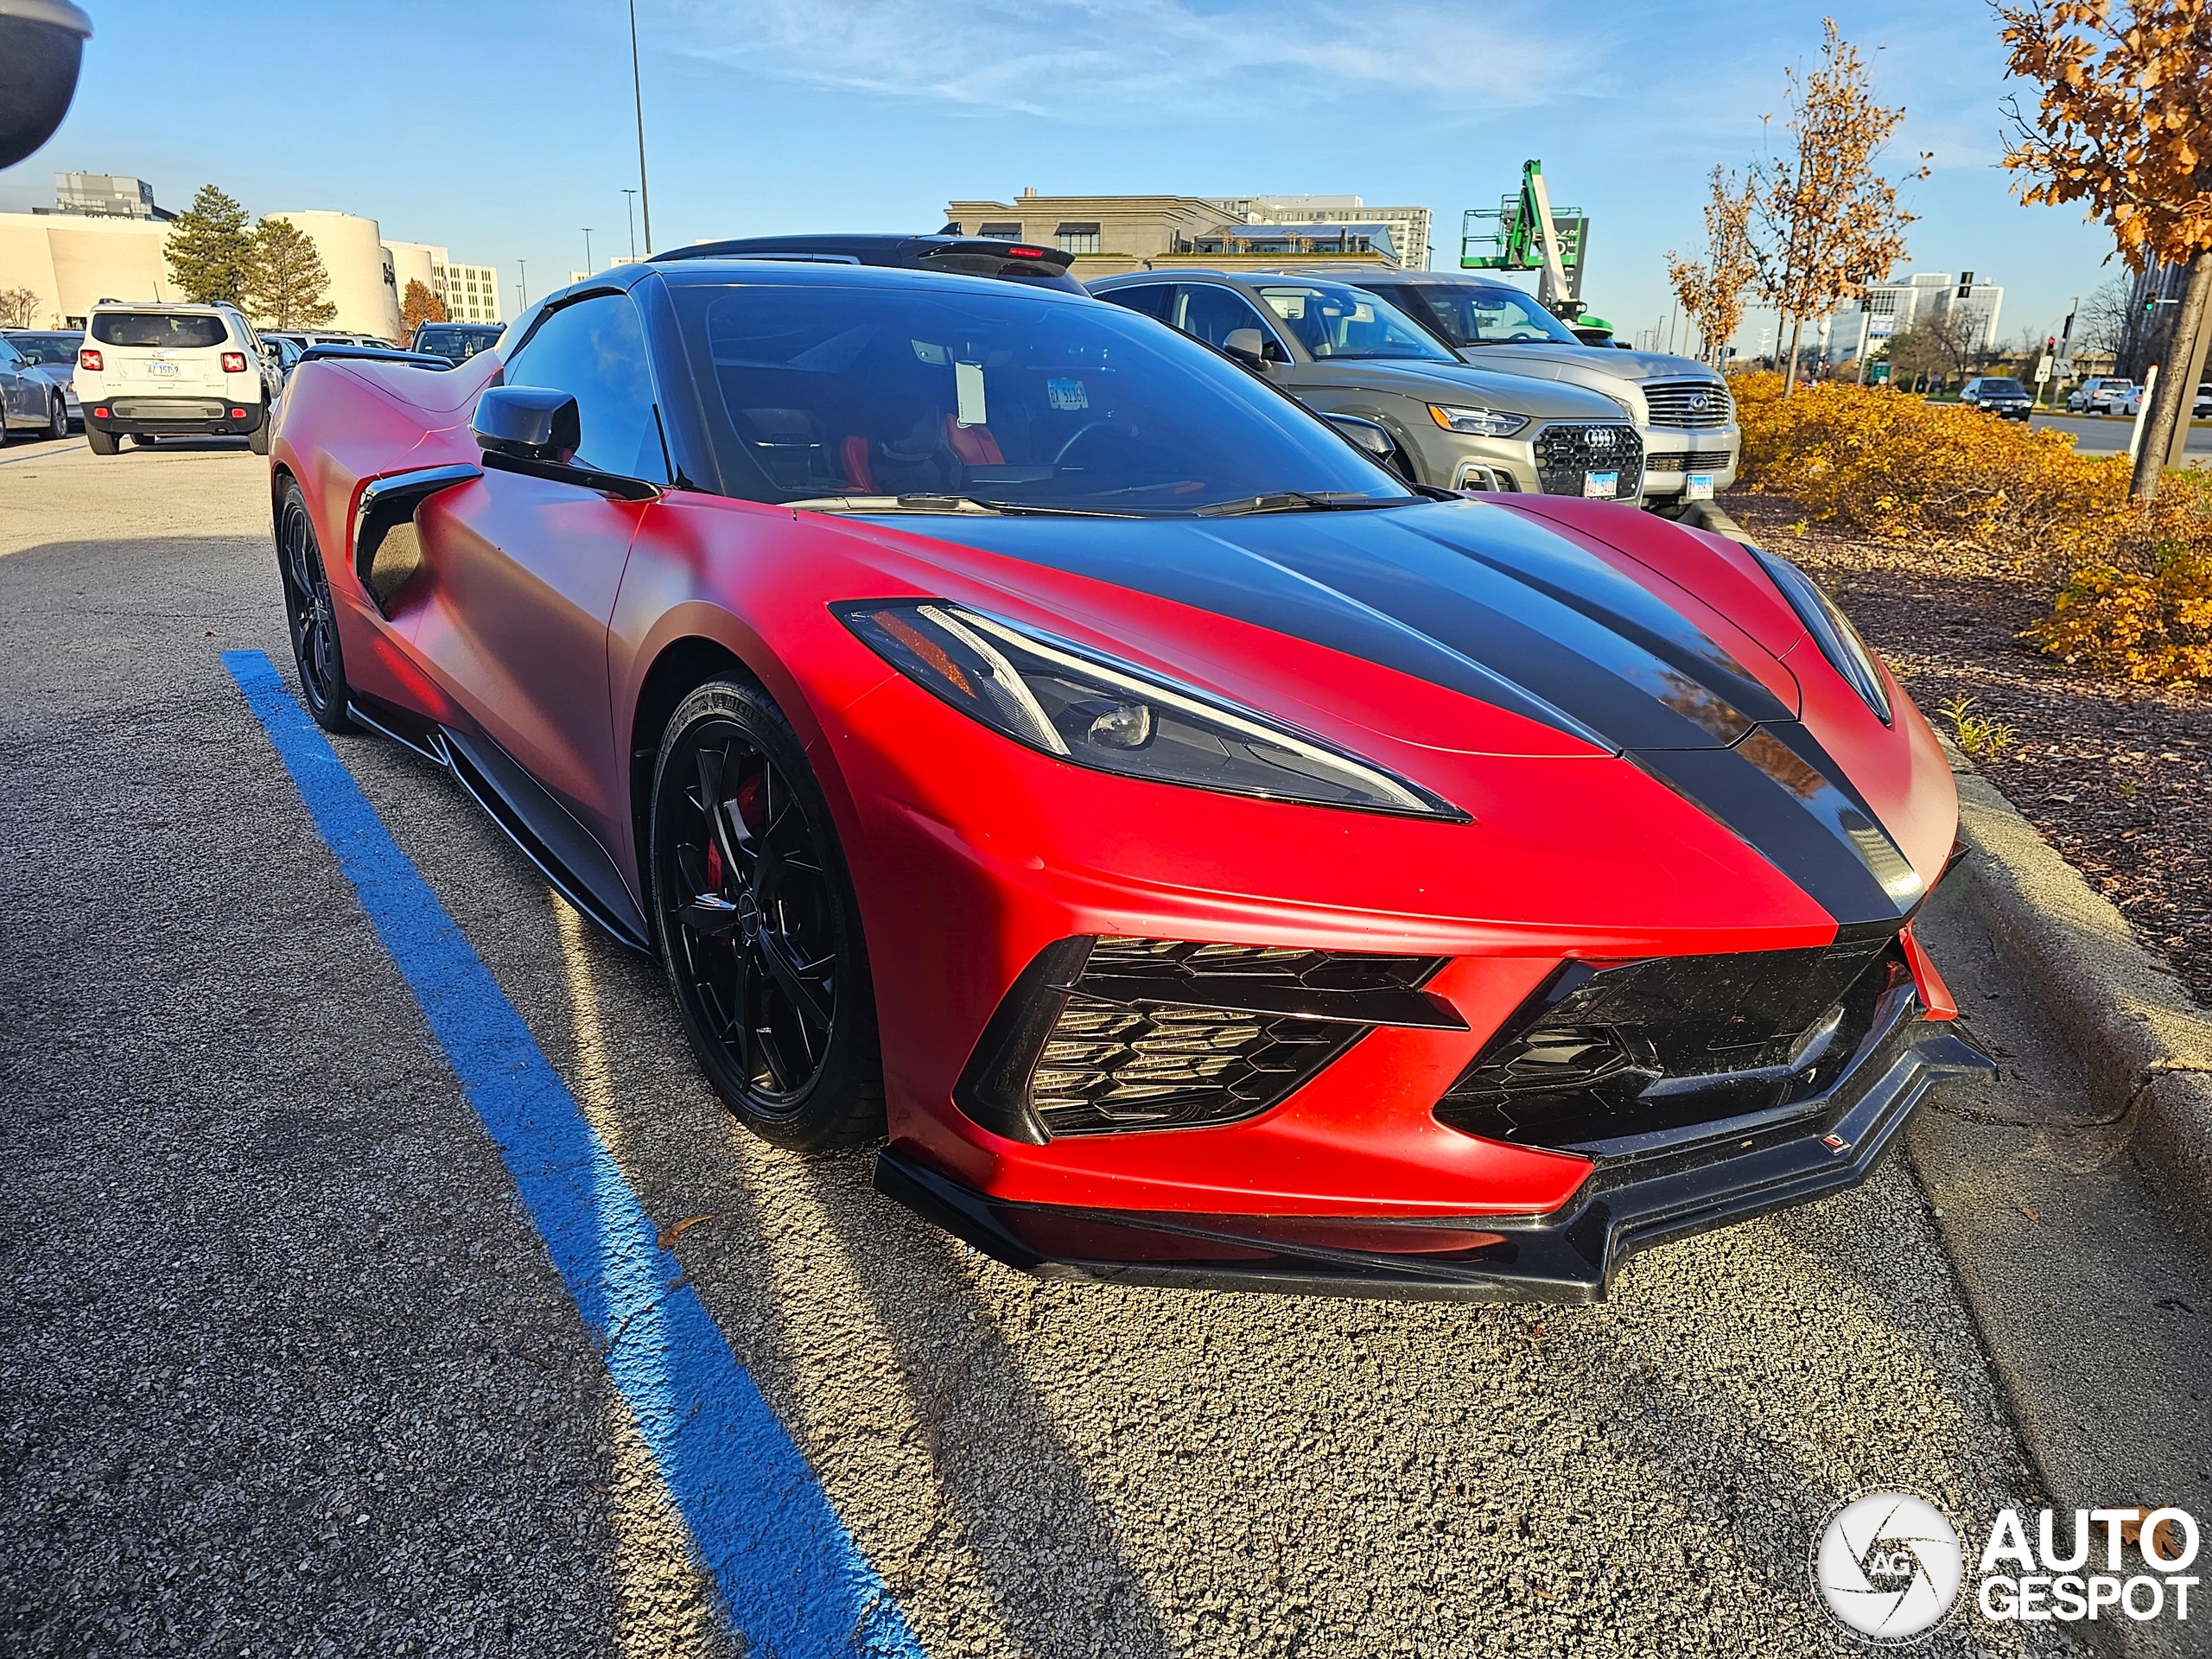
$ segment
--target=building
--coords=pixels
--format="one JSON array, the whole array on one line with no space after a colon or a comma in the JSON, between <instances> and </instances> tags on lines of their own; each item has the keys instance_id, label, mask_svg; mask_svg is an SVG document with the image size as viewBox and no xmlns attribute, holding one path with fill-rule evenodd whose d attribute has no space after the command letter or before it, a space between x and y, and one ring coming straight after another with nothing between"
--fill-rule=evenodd
<instances>
[{"instance_id":1,"label":"building","mask_svg":"<svg viewBox=\"0 0 2212 1659\"><path fill-rule=\"evenodd\" d=\"M2001 286L1975 283L1970 270L1955 283L1949 273L1916 273L1904 280L1867 284L1862 300L1847 305L1837 311L1825 350L1829 361L1846 361L1861 355L1880 356L1893 335L1914 326L1939 326L1955 315L1969 319L1967 352L1984 354L1996 350L2004 290Z\"/></svg>"},{"instance_id":2,"label":"building","mask_svg":"<svg viewBox=\"0 0 2212 1659\"><path fill-rule=\"evenodd\" d=\"M1433 255L1431 210L1422 207L1367 207L1358 195L1306 195L1303 196L1260 196L1217 200L1214 204L1254 225L1331 224L1380 225L1387 228L1401 268L1427 270Z\"/></svg>"},{"instance_id":3,"label":"building","mask_svg":"<svg viewBox=\"0 0 2212 1659\"><path fill-rule=\"evenodd\" d=\"M1055 246L1073 256L1072 274L1084 280L1129 270L1182 265L1260 269L1294 260L1302 265L1341 264L1351 269L1392 269L1428 262L1428 213L1418 208L1364 208L1357 197L1252 197L1208 199L1173 195L1044 197L1030 188L1008 202L976 200L949 202L945 221L963 233Z\"/></svg>"},{"instance_id":4,"label":"building","mask_svg":"<svg viewBox=\"0 0 2212 1659\"><path fill-rule=\"evenodd\" d=\"M34 213L170 221L175 215L156 206L152 187L137 177L79 173L56 174L56 206L51 209L33 209Z\"/></svg>"},{"instance_id":5,"label":"building","mask_svg":"<svg viewBox=\"0 0 2212 1659\"><path fill-rule=\"evenodd\" d=\"M38 296L41 322L55 327L79 327L99 299L181 302L162 253L175 216L154 206L152 188L136 178L95 175L57 175L57 206L31 213L0 213L0 289L27 288ZM446 301L450 315L470 321L504 321L493 269L453 264L442 245L383 242L378 221L350 213L300 209L265 216L287 218L313 242L330 281L327 298L337 308L328 328L397 340L403 269Z\"/></svg>"},{"instance_id":6,"label":"building","mask_svg":"<svg viewBox=\"0 0 2212 1659\"><path fill-rule=\"evenodd\" d=\"M396 290L403 302L410 281L419 282L443 303L451 321L495 323L505 321L494 267L454 263L445 246L389 241L384 245L394 258Z\"/></svg>"}]
</instances>

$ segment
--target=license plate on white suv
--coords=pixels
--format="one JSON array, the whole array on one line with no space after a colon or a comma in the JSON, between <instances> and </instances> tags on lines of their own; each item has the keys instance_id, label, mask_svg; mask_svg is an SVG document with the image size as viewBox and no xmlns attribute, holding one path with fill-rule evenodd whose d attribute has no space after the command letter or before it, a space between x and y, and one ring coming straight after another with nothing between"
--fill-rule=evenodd
<instances>
[{"instance_id":1,"label":"license plate on white suv","mask_svg":"<svg viewBox=\"0 0 2212 1659\"><path fill-rule=\"evenodd\" d=\"M1612 499L1618 496L1619 475L1618 471L1586 472L1582 494L1586 499Z\"/></svg>"},{"instance_id":2,"label":"license plate on white suv","mask_svg":"<svg viewBox=\"0 0 2212 1659\"><path fill-rule=\"evenodd\" d=\"M175 378L180 373L180 365L172 362L151 361L144 365L149 374L153 376Z\"/></svg>"},{"instance_id":3,"label":"license plate on white suv","mask_svg":"<svg viewBox=\"0 0 2212 1659\"><path fill-rule=\"evenodd\" d=\"M1713 474L1693 474L1686 476L1684 499L1692 501L1713 499L1714 493Z\"/></svg>"}]
</instances>

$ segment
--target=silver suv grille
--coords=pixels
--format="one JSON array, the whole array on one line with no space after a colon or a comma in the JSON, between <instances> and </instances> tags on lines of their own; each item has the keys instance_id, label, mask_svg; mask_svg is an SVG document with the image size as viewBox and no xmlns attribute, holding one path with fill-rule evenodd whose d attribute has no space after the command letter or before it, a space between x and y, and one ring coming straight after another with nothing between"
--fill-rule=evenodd
<instances>
[{"instance_id":1,"label":"silver suv grille","mask_svg":"<svg viewBox=\"0 0 2212 1659\"><path fill-rule=\"evenodd\" d=\"M1718 381L1700 378L1649 383L1643 387L1652 427L1681 429L1707 429L1726 427L1732 421L1732 403L1725 387Z\"/></svg>"}]
</instances>

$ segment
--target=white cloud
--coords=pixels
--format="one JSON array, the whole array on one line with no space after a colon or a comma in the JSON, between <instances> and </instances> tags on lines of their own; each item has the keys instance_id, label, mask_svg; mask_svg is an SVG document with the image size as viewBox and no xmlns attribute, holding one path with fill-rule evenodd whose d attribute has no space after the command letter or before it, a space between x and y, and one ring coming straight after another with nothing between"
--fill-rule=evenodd
<instances>
[{"instance_id":1,"label":"white cloud","mask_svg":"<svg viewBox=\"0 0 2212 1659\"><path fill-rule=\"evenodd\" d=\"M1469 117L1605 92L1610 82L1594 67L1603 43L1595 35L1556 29L1546 38L1541 8L1471 4L1441 7L1392 0L1366 5L1291 0L1260 6L1207 7L1190 0L681 0L683 49L723 66L847 91L1081 122L1266 114L1279 123L1302 108L1388 124L1411 114Z\"/></svg>"}]
</instances>

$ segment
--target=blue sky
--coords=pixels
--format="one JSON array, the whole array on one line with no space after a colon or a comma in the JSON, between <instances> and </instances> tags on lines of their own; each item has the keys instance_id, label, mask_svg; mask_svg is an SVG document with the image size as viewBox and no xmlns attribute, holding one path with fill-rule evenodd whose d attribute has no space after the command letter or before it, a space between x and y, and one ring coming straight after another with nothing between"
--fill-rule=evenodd
<instances>
[{"instance_id":1,"label":"blue sky","mask_svg":"<svg viewBox=\"0 0 2212 1659\"><path fill-rule=\"evenodd\" d=\"M1986 8L1961 0L1922 3L1496 4L1495 0L639 0L655 243L786 230L936 229L947 199L1048 193L1358 194L1370 202L1425 204L1437 213L1437 264L1452 262L1464 208L1494 205L1528 156L1541 156L1558 205L1580 205L1593 219L1586 300L1625 334L1665 317L1664 252L1697 247L1707 174L1762 153L1762 116L1783 110L1783 67L1816 53L1824 10L1870 55L1878 92L1909 112L1892 153L1934 152L1935 175L1912 188L1911 269L1974 271L2006 287L2003 333L2056 327L2069 301L2107 278L2110 236L2072 210L2020 207L1999 169L2002 59ZM97 27L75 108L43 151L0 175L0 210L48 203L57 169L137 173L173 207L213 180L257 211L327 207L375 216L387 238L446 244L457 258L499 265L512 312L519 260L536 298L584 264L584 225L598 256L628 249L621 188L638 181L623 0L471 0L466 4L85 0Z\"/></svg>"}]
</instances>

